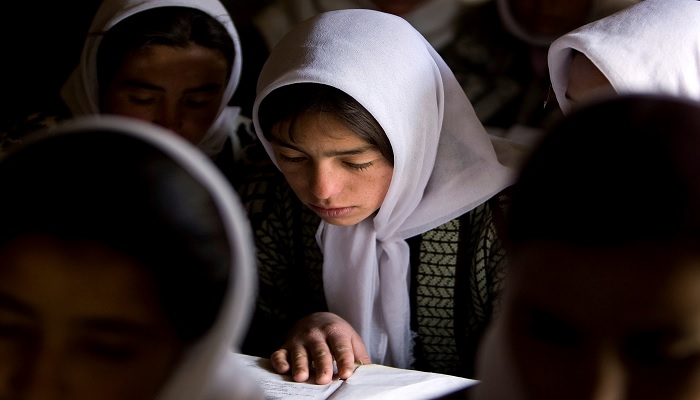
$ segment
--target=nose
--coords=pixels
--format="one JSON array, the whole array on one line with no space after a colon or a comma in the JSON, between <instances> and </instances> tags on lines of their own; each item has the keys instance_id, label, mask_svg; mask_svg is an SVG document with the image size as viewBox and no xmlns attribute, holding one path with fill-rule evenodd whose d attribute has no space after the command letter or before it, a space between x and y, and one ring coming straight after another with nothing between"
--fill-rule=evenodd
<instances>
[{"instance_id":1,"label":"nose","mask_svg":"<svg viewBox=\"0 0 700 400\"><path fill-rule=\"evenodd\" d=\"M335 167L326 163L319 163L313 167L309 180L309 187L310 191L314 197L321 200L325 200L329 199L340 192L342 188L341 174L337 170Z\"/></svg>"},{"instance_id":2,"label":"nose","mask_svg":"<svg viewBox=\"0 0 700 400\"><path fill-rule=\"evenodd\" d=\"M581 397L592 400L623 400L628 396L627 389L627 384L628 376L624 361L622 360L617 352L610 350L602 350L596 354L592 354L588 370L583 376L587 376L588 383L583 385L587 388L588 395Z\"/></svg>"},{"instance_id":3,"label":"nose","mask_svg":"<svg viewBox=\"0 0 700 400\"><path fill-rule=\"evenodd\" d=\"M162 126L179 134L182 134L182 121L183 121L181 108L178 102L172 101L164 100L159 107L153 122L158 125Z\"/></svg>"}]
</instances>

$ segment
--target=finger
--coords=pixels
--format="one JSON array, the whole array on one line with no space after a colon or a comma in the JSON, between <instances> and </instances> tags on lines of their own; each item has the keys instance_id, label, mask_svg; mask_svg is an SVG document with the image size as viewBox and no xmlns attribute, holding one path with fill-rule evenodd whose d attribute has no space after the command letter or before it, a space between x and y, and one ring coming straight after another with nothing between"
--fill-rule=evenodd
<instances>
[{"instance_id":1,"label":"finger","mask_svg":"<svg viewBox=\"0 0 700 400\"><path fill-rule=\"evenodd\" d=\"M310 360L307 353L306 349L303 347L296 347L290 351L291 363L293 380L297 382L306 382L309 378Z\"/></svg>"},{"instance_id":2,"label":"finger","mask_svg":"<svg viewBox=\"0 0 700 400\"><path fill-rule=\"evenodd\" d=\"M333 357L328 346L325 342L321 342L312 352L315 374L315 380L317 384L327 384L332 380L334 371L333 361Z\"/></svg>"},{"instance_id":3,"label":"finger","mask_svg":"<svg viewBox=\"0 0 700 400\"><path fill-rule=\"evenodd\" d=\"M352 337L338 338L330 337L329 342L333 357L335 358L338 371L338 377L341 379L346 379L350 377L356 368L355 351L353 348L353 344ZM364 345L361 346L364 350Z\"/></svg>"},{"instance_id":4,"label":"finger","mask_svg":"<svg viewBox=\"0 0 700 400\"><path fill-rule=\"evenodd\" d=\"M352 345L354 357L356 364L363 365L373 364L372 363L371 359L367 351L364 343L359 336L354 336L352 339Z\"/></svg>"},{"instance_id":5,"label":"finger","mask_svg":"<svg viewBox=\"0 0 700 400\"><path fill-rule=\"evenodd\" d=\"M289 359L289 352L285 349L279 349L272 354L270 358L272 366L275 371L280 374L287 374L290 370L290 365L288 361Z\"/></svg>"}]
</instances>

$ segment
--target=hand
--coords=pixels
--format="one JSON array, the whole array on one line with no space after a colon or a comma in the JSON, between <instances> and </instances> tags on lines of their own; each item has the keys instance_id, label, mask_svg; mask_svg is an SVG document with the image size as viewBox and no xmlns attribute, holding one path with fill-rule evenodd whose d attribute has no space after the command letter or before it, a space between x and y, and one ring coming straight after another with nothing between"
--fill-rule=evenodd
<instances>
[{"instance_id":1,"label":"hand","mask_svg":"<svg viewBox=\"0 0 700 400\"><path fill-rule=\"evenodd\" d=\"M291 371L294 381L301 382L308 380L311 363L313 362L315 373L315 383L320 384L328 384L333 378L333 359L335 359L339 378L345 379L351 376L358 364L372 364L361 337L350 324L337 315L327 312L318 312L303 318L293 327L284 345L271 355L271 362L274 369L281 374L285 374Z\"/></svg>"}]
</instances>

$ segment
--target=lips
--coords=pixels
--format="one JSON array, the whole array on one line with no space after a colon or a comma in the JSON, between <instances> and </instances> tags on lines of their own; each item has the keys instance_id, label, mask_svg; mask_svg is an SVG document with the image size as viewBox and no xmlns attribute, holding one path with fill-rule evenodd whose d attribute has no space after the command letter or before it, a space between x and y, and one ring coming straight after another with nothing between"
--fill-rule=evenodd
<instances>
[{"instance_id":1,"label":"lips","mask_svg":"<svg viewBox=\"0 0 700 400\"><path fill-rule=\"evenodd\" d=\"M309 204L309 207L318 215L322 218L335 218L342 217L348 215L352 211L352 207L329 208L321 207Z\"/></svg>"}]
</instances>

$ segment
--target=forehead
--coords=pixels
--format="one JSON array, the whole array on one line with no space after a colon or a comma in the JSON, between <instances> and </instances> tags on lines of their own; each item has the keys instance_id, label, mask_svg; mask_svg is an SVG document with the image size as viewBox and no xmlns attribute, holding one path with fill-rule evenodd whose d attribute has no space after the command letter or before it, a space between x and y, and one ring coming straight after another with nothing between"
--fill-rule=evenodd
<instances>
[{"instance_id":1,"label":"forehead","mask_svg":"<svg viewBox=\"0 0 700 400\"><path fill-rule=\"evenodd\" d=\"M288 118L273 125L271 131L274 138L282 141L295 143L324 144L331 144L342 142L349 144L366 144L367 142L354 132L336 117L332 113L326 112L307 112L301 114L295 118Z\"/></svg>"},{"instance_id":2,"label":"forehead","mask_svg":"<svg viewBox=\"0 0 700 400\"><path fill-rule=\"evenodd\" d=\"M162 76L169 79L187 80L192 79L204 81L215 81L227 78L229 70L228 61L220 51L195 44L184 47L160 45L153 45L130 52L122 62L119 69L121 73L130 76L157 79Z\"/></svg>"},{"instance_id":3,"label":"forehead","mask_svg":"<svg viewBox=\"0 0 700 400\"><path fill-rule=\"evenodd\" d=\"M691 246L642 244L608 249L591 249L570 247L548 243L536 243L523 248L514 261L514 267L510 282L512 294L521 304L529 304L585 325L617 326L621 329L644 325L671 324L700 323L700 256Z\"/></svg>"},{"instance_id":4,"label":"forehead","mask_svg":"<svg viewBox=\"0 0 700 400\"><path fill-rule=\"evenodd\" d=\"M0 271L0 291L34 306L43 314L52 315L118 316L151 322L160 312L160 306L154 281L144 266L122 254L96 243L70 243L43 236L30 236L18 239L0 246L0 257L3 261Z\"/></svg>"}]
</instances>

